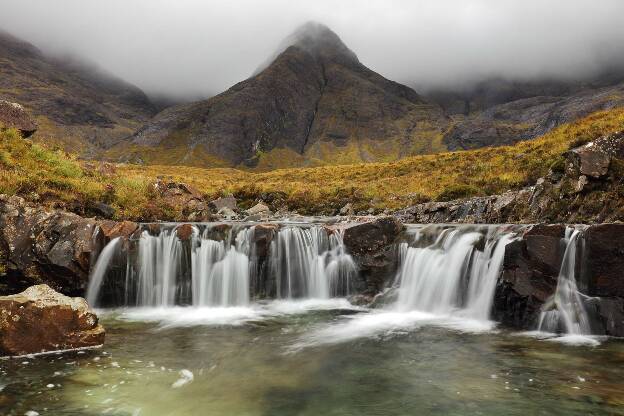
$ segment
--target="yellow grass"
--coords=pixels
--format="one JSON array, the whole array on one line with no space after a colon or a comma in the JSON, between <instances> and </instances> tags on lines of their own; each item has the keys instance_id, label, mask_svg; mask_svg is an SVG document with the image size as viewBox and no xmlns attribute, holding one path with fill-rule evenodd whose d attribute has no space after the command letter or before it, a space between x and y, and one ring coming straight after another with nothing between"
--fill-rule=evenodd
<instances>
[{"instance_id":1,"label":"yellow grass","mask_svg":"<svg viewBox=\"0 0 624 416\"><path fill-rule=\"evenodd\" d=\"M31 143L18 137L15 131L1 132L0 153L0 193L17 194L69 206L76 201L82 204L101 200L117 208L117 217L140 219L153 217L154 205L159 200L151 192L150 186L158 176L190 184L199 190L208 198L231 194L237 196L243 206L248 206L261 198L303 213L331 213L348 202L354 203L356 209L397 209L428 200L442 200L465 196L494 194L533 183L538 177L545 175L553 164L561 163L561 154L568 149L608 133L624 129L624 108L619 108L593 114L581 120L559 127L539 138L510 146L409 157L396 162L282 169L261 173L253 173L229 168L209 169L181 166L137 165L118 165L115 174L107 176L85 168L72 156Z\"/></svg>"}]
</instances>

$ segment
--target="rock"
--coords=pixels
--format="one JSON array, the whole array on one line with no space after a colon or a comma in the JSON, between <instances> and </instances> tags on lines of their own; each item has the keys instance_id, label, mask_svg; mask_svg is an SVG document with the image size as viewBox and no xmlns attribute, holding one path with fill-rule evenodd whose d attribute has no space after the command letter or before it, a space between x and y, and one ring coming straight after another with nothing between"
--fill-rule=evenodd
<instances>
[{"instance_id":1,"label":"rock","mask_svg":"<svg viewBox=\"0 0 624 416\"><path fill-rule=\"evenodd\" d=\"M105 237L109 241L117 237L122 237L126 239L130 238L139 228L139 225L137 223L130 221L124 221L120 222L112 221L105 221L99 224L100 230Z\"/></svg>"},{"instance_id":2,"label":"rock","mask_svg":"<svg viewBox=\"0 0 624 416\"><path fill-rule=\"evenodd\" d=\"M581 175L578 180L578 181L575 186L575 191L578 193L583 192L588 184L590 182L589 181L586 175Z\"/></svg>"},{"instance_id":3,"label":"rock","mask_svg":"<svg viewBox=\"0 0 624 416\"><path fill-rule=\"evenodd\" d=\"M536 225L528 228L520 239L513 241L506 246L505 256L500 277L495 291L492 314L496 320L507 326L520 329L533 329L537 323L542 304L554 294L557 284L557 279L564 249L561 243L566 228L561 225Z\"/></svg>"},{"instance_id":4,"label":"rock","mask_svg":"<svg viewBox=\"0 0 624 416\"><path fill-rule=\"evenodd\" d=\"M253 214L255 215L250 215L245 217L243 220L243 221L248 222L254 222L261 221L263 218L263 216L259 214Z\"/></svg>"},{"instance_id":5,"label":"rock","mask_svg":"<svg viewBox=\"0 0 624 416\"><path fill-rule=\"evenodd\" d=\"M587 283L587 295L592 296L613 296L624 297L624 224L600 224L589 227L584 234L585 241L584 254L586 261L582 280Z\"/></svg>"},{"instance_id":6,"label":"rock","mask_svg":"<svg viewBox=\"0 0 624 416\"><path fill-rule=\"evenodd\" d=\"M351 254L358 268L361 281L356 283L357 292L373 295L379 292L395 275L398 265L398 259L394 247L395 242L404 229L403 225L393 217L384 217L364 223L348 225L344 230L343 240L348 253Z\"/></svg>"},{"instance_id":7,"label":"rock","mask_svg":"<svg viewBox=\"0 0 624 416\"><path fill-rule=\"evenodd\" d=\"M67 294L82 293L88 280L91 254L94 250L92 235L97 224L95 220L83 218L75 214L59 211L49 211L40 207L28 205L22 198L0 196L0 259L6 266L7 277L0 284L0 293L12 293L34 284L45 282L55 289Z\"/></svg>"},{"instance_id":8,"label":"rock","mask_svg":"<svg viewBox=\"0 0 624 416\"><path fill-rule=\"evenodd\" d=\"M30 137L37 130L38 126L34 120L20 104L3 100L0 100L0 129L7 128L14 128L20 131L23 137Z\"/></svg>"},{"instance_id":9,"label":"rock","mask_svg":"<svg viewBox=\"0 0 624 416\"><path fill-rule=\"evenodd\" d=\"M218 212L223 208L227 208L232 211L237 209L237 201L235 197L230 196L228 197L224 197L218 198L210 202L209 205L211 208Z\"/></svg>"},{"instance_id":10,"label":"rock","mask_svg":"<svg viewBox=\"0 0 624 416\"><path fill-rule=\"evenodd\" d=\"M256 215L267 215L267 216L271 214L271 212L268 206L261 202L260 202L251 208L245 211L247 214L251 216Z\"/></svg>"},{"instance_id":11,"label":"rock","mask_svg":"<svg viewBox=\"0 0 624 416\"><path fill-rule=\"evenodd\" d=\"M95 203L91 208L91 212L92 211L97 215L104 218L110 219L114 217L115 213L115 209L109 205L101 202L97 202L99 203Z\"/></svg>"},{"instance_id":12,"label":"rock","mask_svg":"<svg viewBox=\"0 0 624 416\"><path fill-rule=\"evenodd\" d=\"M226 206L222 206L218 211L217 214L228 219L232 219L237 217L238 215L234 210Z\"/></svg>"},{"instance_id":13,"label":"rock","mask_svg":"<svg viewBox=\"0 0 624 416\"><path fill-rule=\"evenodd\" d=\"M591 142L583 146L572 150L571 153L575 157L579 172L583 175L586 175L595 178L599 178L607 173L611 159L610 155L602 150L592 142Z\"/></svg>"},{"instance_id":14,"label":"rock","mask_svg":"<svg viewBox=\"0 0 624 416\"><path fill-rule=\"evenodd\" d=\"M98 346L104 344L105 330L98 322L98 318L89 308L85 300L81 298L71 298L56 292L47 285L39 285L30 287L21 293L14 295L0 297L0 354L13 356L45 352Z\"/></svg>"},{"instance_id":15,"label":"rock","mask_svg":"<svg viewBox=\"0 0 624 416\"><path fill-rule=\"evenodd\" d=\"M347 216L352 216L356 213L355 212L351 203L347 203L347 204L343 206L340 210L340 215Z\"/></svg>"},{"instance_id":16,"label":"rock","mask_svg":"<svg viewBox=\"0 0 624 416\"><path fill-rule=\"evenodd\" d=\"M179 239L183 241L187 240L192 236L193 232L193 226L190 224L182 224L176 228L176 234Z\"/></svg>"}]
</instances>

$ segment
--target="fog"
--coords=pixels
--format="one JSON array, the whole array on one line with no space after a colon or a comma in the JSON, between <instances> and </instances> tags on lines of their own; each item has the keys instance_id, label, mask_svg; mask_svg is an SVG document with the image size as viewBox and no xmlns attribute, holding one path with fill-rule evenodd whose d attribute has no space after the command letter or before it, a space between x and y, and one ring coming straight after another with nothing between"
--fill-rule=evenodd
<instances>
[{"instance_id":1,"label":"fog","mask_svg":"<svg viewBox=\"0 0 624 416\"><path fill-rule=\"evenodd\" d=\"M443 86L456 87L494 76L515 79L584 77L624 61L624 0L397 0L393 1L333 0L239 0L217 1L193 0L56 0L0 0L0 28L29 41L50 54L73 54L87 59L154 95L195 98L214 94L251 75L299 25L311 20L324 23L337 33L365 65L391 79L424 89Z\"/></svg>"}]
</instances>

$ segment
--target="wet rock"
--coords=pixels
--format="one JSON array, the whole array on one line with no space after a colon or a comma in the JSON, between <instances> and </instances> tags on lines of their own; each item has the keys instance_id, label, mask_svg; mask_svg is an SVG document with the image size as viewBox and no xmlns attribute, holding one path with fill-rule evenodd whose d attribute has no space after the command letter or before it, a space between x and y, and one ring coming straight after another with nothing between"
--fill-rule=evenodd
<instances>
[{"instance_id":1,"label":"wet rock","mask_svg":"<svg viewBox=\"0 0 624 416\"><path fill-rule=\"evenodd\" d=\"M127 239L129 238L138 230L139 226L137 223L130 221L123 221L119 222L113 221L104 221L99 224L100 231L106 238L107 242L115 238L120 237Z\"/></svg>"},{"instance_id":2,"label":"wet rock","mask_svg":"<svg viewBox=\"0 0 624 416\"><path fill-rule=\"evenodd\" d=\"M23 137L29 137L36 132L38 126L34 120L20 104L3 100L0 100L0 129L7 128L14 128L20 131Z\"/></svg>"},{"instance_id":3,"label":"wet rock","mask_svg":"<svg viewBox=\"0 0 624 416\"><path fill-rule=\"evenodd\" d=\"M218 198L210 202L209 204L212 209L218 212L222 209L226 208L233 211L237 209L237 199L232 196L224 197Z\"/></svg>"},{"instance_id":4,"label":"wet rock","mask_svg":"<svg viewBox=\"0 0 624 416\"><path fill-rule=\"evenodd\" d=\"M582 279L587 286L586 290L589 296L613 296L624 297L624 224L601 224L590 226L584 234L585 243L583 256L586 260Z\"/></svg>"},{"instance_id":5,"label":"wet rock","mask_svg":"<svg viewBox=\"0 0 624 416\"><path fill-rule=\"evenodd\" d=\"M500 278L495 291L492 314L496 320L508 326L521 329L533 329L537 323L542 304L554 293L557 285L557 278L564 251L561 242L565 232L565 227L561 225L537 225L528 228L521 238L508 244L506 250Z\"/></svg>"},{"instance_id":6,"label":"wet rock","mask_svg":"<svg viewBox=\"0 0 624 416\"><path fill-rule=\"evenodd\" d=\"M192 236L193 232L193 226L190 224L182 224L176 228L176 234L179 239L183 241L187 240Z\"/></svg>"},{"instance_id":7,"label":"wet rock","mask_svg":"<svg viewBox=\"0 0 624 416\"><path fill-rule=\"evenodd\" d=\"M343 240L348 253L351 254L358 268L361 280L357 285L358 291L369 294L378 293L395 275L398 265L398 260L394 244L405 227L394 217L383 217L371 221L347 226L344 230Z\"/></svg>"},{"instance_id":8,"label":"wet rock","mask_svg":"<svg viewBox=\"0 0 624 416\"><path fill-rule=\"evenodd\" d=\"M105 330L98 322L98 318L89 308L85 300L81 298L70 298L55 291L47 285L33 286L18 294L0 297L0 354L12 356L45 352L98 346L104 344Z\"/></svg>"}]
</instances>

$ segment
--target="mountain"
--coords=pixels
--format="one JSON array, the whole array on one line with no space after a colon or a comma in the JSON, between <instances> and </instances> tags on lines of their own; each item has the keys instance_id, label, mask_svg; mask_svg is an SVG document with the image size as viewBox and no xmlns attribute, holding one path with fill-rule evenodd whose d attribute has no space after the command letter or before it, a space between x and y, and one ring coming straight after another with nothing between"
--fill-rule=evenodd
<instances>
[{"instance_id":1,"label":"mountain","mask_svg":"<svg viewBox=\"0 0 624 416\"><path fill-rule=\"evenodd\" d=\"M321 24L309 23L296 30L275 58L252 77L207 100L172 107L161 112L139 129L129 142L122 142L106 154L111 158L152 163L181 164L201 166L241 166L268 169L277 167L392 160L409 155L443 150L442 135L449 123L440 106L428 102L410 88L387 79L364 66L334 32Z\"/></svg>"},{"instance_id":2,"label":"mountain","mask_svg":"<svg viewBox=\"0 0 624 416\"><path fill-rule=\"evenodd\" d=\"M0 99L18 103L27 108L36 119L40 127L34 138L38 140L58 143L72 150L88 155L96 155L101 148L109 147L131 134L143 123L155 114L156 110L144 93L138 88L83 62L69 58L53 58L45 55L34 46L0 30Z\"/></svg>"},{"instance_id":3,"label":"mountain","mask_svg":"<svg viewBox=\"0 0 624 416\"><path fill-rule=\"evenodd\" d=\"M483 81L467 89L458 91L448 90L431 91L426 95L428 99L439 104L453 120L453 126L445 133L443 141L449 150L458 150L511 144L523 140L535 138L562 124L576 120L596 111L624 106L624 70L613 69L590 79L580 80L552 80L514 81L499 79L491 79Z\"/></svg>"}]
</instances>

